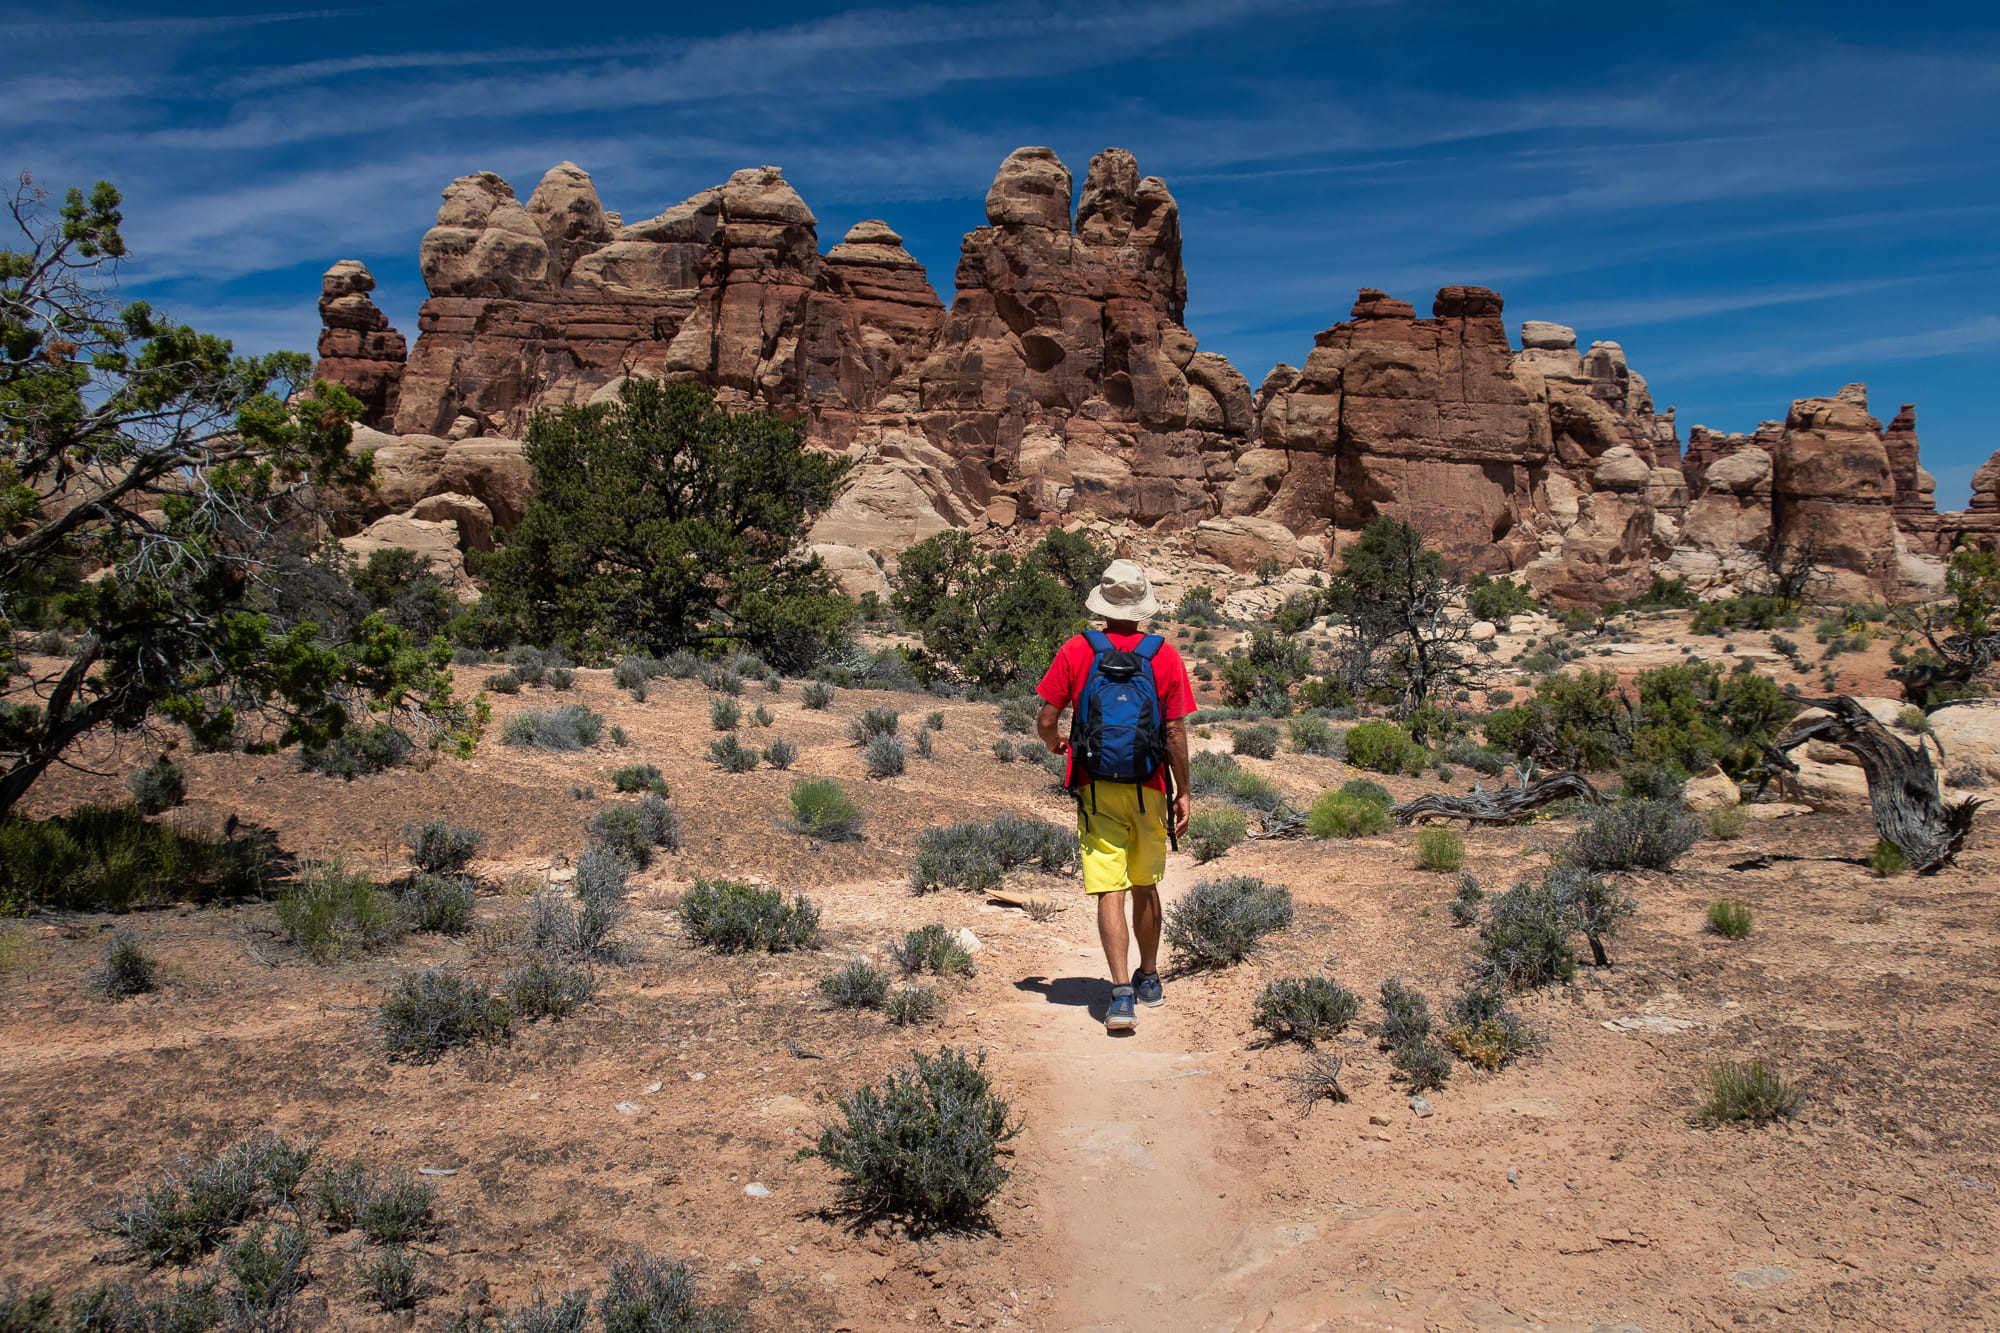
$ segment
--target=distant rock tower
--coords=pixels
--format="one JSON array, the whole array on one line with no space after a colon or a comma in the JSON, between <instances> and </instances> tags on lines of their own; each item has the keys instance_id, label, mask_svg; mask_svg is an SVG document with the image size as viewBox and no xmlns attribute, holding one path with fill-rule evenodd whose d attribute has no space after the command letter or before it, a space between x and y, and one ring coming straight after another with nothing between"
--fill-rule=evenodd
<instances>
[{"instance_id":1,"label":"distant rock tower","mask_svg":"<svg viewBox=\"0 0 2000 1333\"><path fill-rule=\"evenodd\" d=\"M393 417L407 356L407 344L368 295L376 285L371 273L359 260L342 260L331 267L323 277L318 307L323 327L318 344L319 361L314 372L321 378L344 385L364 403L362 426L385 427Z\"/></svg>"}]
</instances>

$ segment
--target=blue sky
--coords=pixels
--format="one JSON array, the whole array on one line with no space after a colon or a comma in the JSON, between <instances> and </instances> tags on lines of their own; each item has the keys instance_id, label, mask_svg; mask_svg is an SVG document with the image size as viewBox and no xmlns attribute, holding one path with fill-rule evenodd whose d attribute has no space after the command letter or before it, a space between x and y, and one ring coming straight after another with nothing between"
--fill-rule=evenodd
<instances>
[{"instance_id":1,"label":"blue sky","mask_svg":"<svg viewBox=\"0 0 2000 1333\"><path fill-rule=\"evenodd\" d=\"M1257 382L1276 360L1298 362L1365 284L1426 304L1437 285L1482 282L1506 294L1509 322L1547 317L1618 342L1683 424L1747 430L1802 397L1864 379L1880 417L1912 400L1943 503L1958 508L1971 473L2000 443L1992 404L2000 345L2000 6L1664 3L1570 7L1376 0L1144 0L1112 5L765 6L426 2L283 10L278 0L113 7L58 2L0 8L10 79L0 116L6 163L54 187L108 177L127 195L128 289L250 349L313 346L318 274L335 259L363 258L379 277L379 303L412 339L422 292L414 257L443 185L469 170L497 170L525 196L548 165L570 158L592 172L608 207L645 217L746 165L779 164L818 213L823 248L861 217L884 217L902 233L948 301L959 237L976 224L994 167L1016 145L1052 145L1079 176L1094 151L1121 144L1167 181L1183 207L1192 330Z\"/></svg>"}]
</instances>

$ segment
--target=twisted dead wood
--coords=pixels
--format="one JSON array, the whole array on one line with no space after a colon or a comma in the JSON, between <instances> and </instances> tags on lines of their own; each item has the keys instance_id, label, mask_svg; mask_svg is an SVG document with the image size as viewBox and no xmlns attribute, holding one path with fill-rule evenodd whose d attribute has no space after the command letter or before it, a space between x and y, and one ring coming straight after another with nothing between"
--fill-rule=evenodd
<instances>
[{"instance_id":1,"label":"twisted dead wood","mask_svg":"<svg viewBox=\"0 0 2000 1333\"><path fill-rule=\"evenodd\" d=\"M1475 823L1502 824L1525 818L1536 809L1551 802L1573 797L1595 805L1606 799L1580 773L1564 770L1532 780L1524 772L1516 786L1489 793L1476 781L1471 792L1462 796L1425 795L1390 808L1399 824L1409 824L1423 817L1464 819Z\"/></svg>"}]
</instances>

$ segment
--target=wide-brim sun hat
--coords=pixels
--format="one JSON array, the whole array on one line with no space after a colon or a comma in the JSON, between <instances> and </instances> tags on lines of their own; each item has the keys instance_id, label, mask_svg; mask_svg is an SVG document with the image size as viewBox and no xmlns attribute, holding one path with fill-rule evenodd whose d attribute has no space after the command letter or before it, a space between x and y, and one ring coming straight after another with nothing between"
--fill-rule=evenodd
<instances>
[{"instance_id":1,"label":"wide-brim sun hat","mask_svg":"<svg viewBox=\"0 0 2000 1333\"><path fill-rule=\"evenodd\" d=\"M1159 611L1159 605L1143 567L1136 562L1128 560L1115 560L1105 569L1098 584L1086 595L1085 604L1089 611L1108 620L1137 621L1151 617Z\"/></svg>"}]
</instances>

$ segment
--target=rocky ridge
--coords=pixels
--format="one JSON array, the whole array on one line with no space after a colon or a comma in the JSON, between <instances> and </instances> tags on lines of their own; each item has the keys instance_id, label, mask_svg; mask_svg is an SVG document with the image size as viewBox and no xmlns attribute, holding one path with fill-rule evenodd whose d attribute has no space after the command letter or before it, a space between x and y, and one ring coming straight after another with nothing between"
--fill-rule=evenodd
<instances>
[{"instance_id":1,"label":"rocky ridge","mask_svg":"<svg viewBox=\"0 0 2000 1333\"><path fill-rule=\"evenodd\" d=\"M1580 347L1573 329L1531 319L1511 342L1498 292L1466 285L1439 290L1425 319L1405 300L1363 289L1347 318L1320 333L1300 369L1280 363L1257 388L1186 329L1179 207L1165 184L1115 147L1093 158L1081 187L1052 150L1029 146L1005 158L986 197L986 224L965 236L949 308L887 222L864 220L822 254L814 214L776 167L749 168L636 225L603 208L588 173L568 162L549 170L525 204L492 172L453 180L419 254L428 292L411 353L367 295L374 280L356 260L336 264L323 283L320 373L352 387L368 407L356 446L377 448L389 484L343 507L337 525L350 537L381 521L413 522L425 500L467 547L514 521L531 480L517 442L534 410L609 398L628 375L702 382L728 407L770 409L805 419L816 443L857 459L854 482L809 538L856 590L881 584L876 560L948 526L972 526L997 543L1057 525L1157 534L1191 556L1243 570L1261 560L1310 566L1378 514L1411 520L1468 572L1518 572L1547 597L1583 603L1630 598L1661 572L1710 590L1738 585L1778 553L1810 546L1851 596L1906 596L1938 585L1941 553L1959 533L2000 540L2000 465L1983 469L1967 514L1938 515L1909 404L1885 427L1869 414L1862 385L1794 403L1785 419L1740 436L1693 427L1683 451L1672 408L1662 411L1616 341Z\"/></svg>"}]
</instances>

